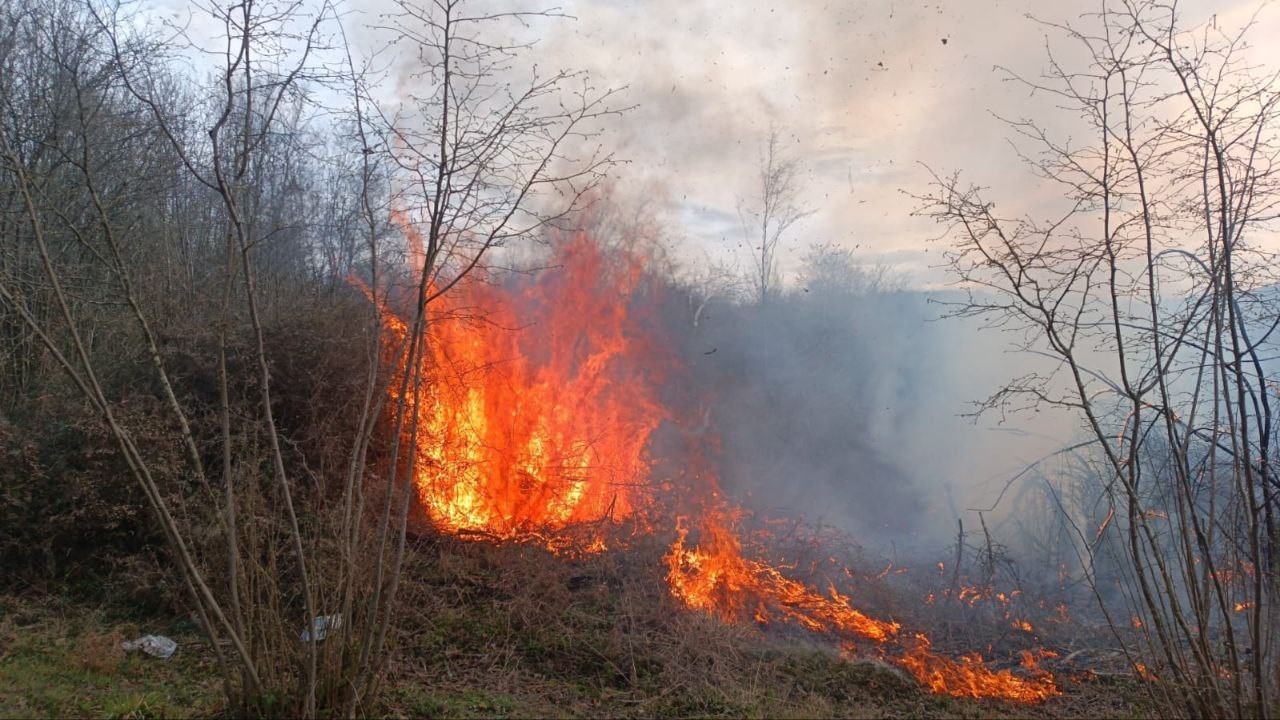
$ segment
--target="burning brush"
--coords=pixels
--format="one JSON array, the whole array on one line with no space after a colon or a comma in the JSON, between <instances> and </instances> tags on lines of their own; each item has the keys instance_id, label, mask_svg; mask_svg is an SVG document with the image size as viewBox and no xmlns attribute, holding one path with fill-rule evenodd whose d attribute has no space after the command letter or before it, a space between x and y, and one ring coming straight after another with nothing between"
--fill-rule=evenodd
<instances>
[{"instance_id":1,"label":"burning brush","mask_svg":"<svg viewBox=\"0 0 1280 720\"><path fill-rule=\"evenodd\" d=\"M643 271L645 258L622 252L607 257L590 236L582 232L559 240L551 267L535 278L517 277L506 283L462 282L430 305L421 388L409 404L417 420L414 472L420 503L430 521L441 529L475 538L534 540L559 553L602 551L613 540L609 530L625 520L644 533L660 532L650 512L662 499L651 481L650 437L664 420L680 425L681 418L661 401L658 390L679 367L652 309L661 287ZM669 591L688 607L713 614L728 623L791 624L836 638L846 652L872 653L899 666L934 693L1035 703L1058 693L1053 676L1037 667L1034 653L1024 658L1022 673L990 670L976 653L953 659L935 653L927 636L863 613L832 585L825 593L785 576L778 567L746 555L737 528L742 511L723 498L713 470L686 474L691 480L678 492L695 499L700 511L675 522L675 540L666 556ZM408 330L391 312L384 312L390 344L402 342ZM403 383L391 382L393 395Z\"/></svg>"},{"instance_id":2,"label":"burning brush","mask_svg":"<svg viewBox=\"0 0 1280 720\"><path fill-rule=\"evenodd\" d=\"M738 512L721 503L702 517L702 542L692 548L687 546L688 531L682 524L677 527L677 539L667 556L669 584L673 593L689 607L708 611L728 622L740 622L749 617L763 625L778 621L795 623L813 632L831 634L840 639L842 648L853 655L864 646L907 671L932 692L974 698L994 698L1022 702L1039 702L1059 693L1052 675L1039 668L1038 659L1043 653L1024 653L1022 665L1026 678L1007 669L994 671L985 667L982 656L975 652L954 660L933 652L929 638L923 632L905 633L897 622L874 619L855 608L850 598L831 586L825 595L800 582L788 578L771 565L744 557L741 543L732 526Z\"/></svg>"}]
</instances>

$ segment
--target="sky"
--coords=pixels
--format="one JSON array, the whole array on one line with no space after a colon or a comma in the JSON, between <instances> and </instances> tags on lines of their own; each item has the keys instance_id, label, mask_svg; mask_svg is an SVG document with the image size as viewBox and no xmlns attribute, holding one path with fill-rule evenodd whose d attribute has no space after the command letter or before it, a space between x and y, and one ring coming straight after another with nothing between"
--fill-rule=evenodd
<instances>
[{"instance_id":1,"label":"sky","mask_svg":"<svg viewBox=\"0 0 1280 720\"><path fill-rule=\"evenodd\" d=\"M912 286L936 287L947 283L932 222L910 214L930 182L926 166L945 174L958 170L1008 205L1033 204L1038 188L1007 141L1010 132L998 117L1030 117L1052 123L1055 112L1046 99L1007 79L1007 70L1034 79L1046 69L1046 42L1070 58L1069 44L1037 21L1084 23L1103 5L1099 0L1013 0L926 2L906 0L709 2L696 0L571 0L563 9L577 18L549 31L540 52L590 72L600 85L628 86L627 99L638 105L613 130L620 156L632 161L620 172L623 191L654 193L668 204L683 250L694 257L741 258L742 230L738 207L756 192L759 150L771 126L776 127L804 169L805 205L814 212L786 242L784 270L794 270L795 260L809 244L826 242L856 249L864 263L890 265ZM1222 27L1238 27L1260 9L1258 0L1193 0L1178 4L1185 22L1194 26L1215 19ZM1280 68L1280 7L1263 8L1251 33L1255 57Z\"/></svg>"},{"instance_id":2,"label":"sky","mask_svg":"<svg viewBox=\"0 0 1280 720\"><path fill-rule=\"evenodd\" d=\"M785 240L780 254L784 275L793 276L799 258L811 244L830 243L855 250L866 265L887 265L911 287L938 288L948 283L933 222L911 214L919 203L909 196L928 191L930 169L944 175L960 170L964 179L986 187L1003 208L1035 208L1053 190L1031 177L1008 141L1012 134L1000 118L1031 118L1062 130L1062 115L1047 98L1009 80L1010 72L1033 80L1046 70L1048 46L1071 63L1073 44L1042 22L1088 25L1104 0L970 0L943 2L912 0L477 0L479 4L502 8L559 8L568 18L535 23L528 32L539 41L527 58L541 64L588 72L597 87L626 87L619 101L635 108L609 124L604 140L628 163L615 171L615 191L660 206L672 242L686 260L748 263L740 210L758 191L759 154L770 128L776 128L802 169L803 205L812 212ZM1280 9L1261 0L1183 0L1177 4L1186 28L1214 21L1222 29L1236 29L1256 15L1250 60L1280 69ZM361 24L378 24L394 7L394 0L346 0L340 4L358 54L378 54L393 96L413 58L388 52L386 35L360 29ZM221 30L187 0L144 0L160 14L186 23L195 43Z\"/></svg>"}]
</instances>

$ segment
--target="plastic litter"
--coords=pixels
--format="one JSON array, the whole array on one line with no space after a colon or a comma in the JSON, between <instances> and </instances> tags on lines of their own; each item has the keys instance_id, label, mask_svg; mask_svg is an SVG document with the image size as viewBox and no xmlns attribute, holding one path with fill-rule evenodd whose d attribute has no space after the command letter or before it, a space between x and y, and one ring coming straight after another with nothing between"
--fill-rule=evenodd
<instances>
[{"instance_id":1,"label":"plastic litter","mask_svg":"<svg viewBox=\"0 0 1280 720\"><path fill-rule=\"evenodd\" d=\"M151 656L166 659L170 657L176 652L178 645L175 641L167 637L152 635L146 635L131 641L126 641L121 644L122 649L127 652L140 650Z\"/></svg>"},{"instance_id":2,"label":"plastic litter","mask_svg":"<svg viewBox=\"0 0 1280 720\"><path fill-rule=\"evenodd\" d=\"M334 614L332 615L325 615L314 618L310 628L304 629L301 634L301 640L304 642L321 641L327 637L327 633L331 630L336 630L341 627L342 623L341 615Z\"/></svg>"}]
</instances>

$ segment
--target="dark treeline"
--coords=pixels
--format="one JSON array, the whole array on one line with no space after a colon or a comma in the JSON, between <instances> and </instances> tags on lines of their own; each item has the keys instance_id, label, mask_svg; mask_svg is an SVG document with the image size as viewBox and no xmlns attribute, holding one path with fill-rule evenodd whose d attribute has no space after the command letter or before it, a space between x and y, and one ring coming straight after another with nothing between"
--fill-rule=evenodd
<instances>
[{"instance_id":1,"label":"dark treeline","mask_svg":"<svg viewBox=\"0 0 1280 720\"><path fill-rule=\"evenodd\" d=\"M219 329L224 328L233 432L249 445L259 443L247 320L241 293L226 294L228 220L220 193L183 165L210 166L210 146L200 129L214 126L222 110L156 48L113 49L111 33L82 4L8 3L0 46L4 191L0 267L5 303L0 319L4 434L12 462L4 464L7 515L4 564L12 572L35 567L49 577L65 577L86 560L111 563L117 537L132 544L160 537L123 459L115 454L92 401L81 396L64 366L87 360L102 396L134 426L148 453L158 453L156 478L169 493L196 493L182 482L183 451L171 441L178 428L163 406L163 382L171 382L200 439L199 458L208 468L218 467ZM273 369L287 391L276 396L281 426L314 453L349 416L351 387L364 373L364 307L345 281L368 258L360 240L360 180L348 134L312 129L303 98L286 96L239 181L240 201L259 241L247 257ZM129 90L128 81L146 84L145 98ZM167 381L155 375L157 361L166 368Z\"/></svg>"}]
</instances>

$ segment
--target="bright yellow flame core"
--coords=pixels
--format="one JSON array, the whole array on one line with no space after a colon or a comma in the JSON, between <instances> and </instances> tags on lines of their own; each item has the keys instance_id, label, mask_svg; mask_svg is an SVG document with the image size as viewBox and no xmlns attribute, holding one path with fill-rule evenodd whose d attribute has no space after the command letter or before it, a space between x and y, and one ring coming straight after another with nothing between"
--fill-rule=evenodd
<instances>
[{"instance_id":1,"label":"bright yellow flame core","mask_svg":"<svg viewBox=\"0 0 1280 720\"><path fill-rule=\"evenodd\" d=\"M579 233L562 239L553 268L536 279L505 286L467 281L430 303L419 389L410 404L418 422L413 440L415 480L419 499L428 517L441 528L496 538L536 537L575 525L628 518L650 503L648 438L666 415L656 397L667 355L648 313L630 307L633 295L647 290L641 257L606 258L591 238ZM410 330L390 313L385 313L392 346L402 343ZM389 392L396 399L409 370L402 364ZM603 536L580 543L588 548L604 548Z\"/></svg>"}]
</instances>

